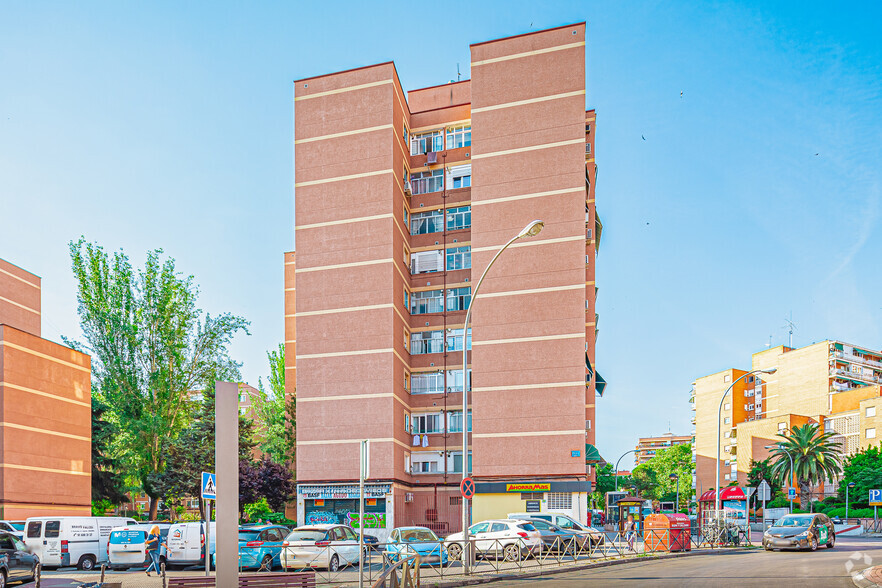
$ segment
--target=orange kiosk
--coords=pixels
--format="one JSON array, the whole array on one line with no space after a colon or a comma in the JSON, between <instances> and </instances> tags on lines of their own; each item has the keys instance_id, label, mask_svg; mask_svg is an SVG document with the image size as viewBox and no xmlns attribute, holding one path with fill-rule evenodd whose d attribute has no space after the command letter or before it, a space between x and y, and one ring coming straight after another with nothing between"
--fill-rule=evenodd
<instances>
[{"instance_id":1,"label":"orange kiosk","mask_svg":"<svg viewBox=\"0 0 882 588\"><path fill-rule=\"evenodd\" d=\"M644 521L644 548L645 552L669 551L691 551L691 536L690 521L688 516L680 513L669 513L667 514L649 514Z\"/></svg>"}]
</instances>

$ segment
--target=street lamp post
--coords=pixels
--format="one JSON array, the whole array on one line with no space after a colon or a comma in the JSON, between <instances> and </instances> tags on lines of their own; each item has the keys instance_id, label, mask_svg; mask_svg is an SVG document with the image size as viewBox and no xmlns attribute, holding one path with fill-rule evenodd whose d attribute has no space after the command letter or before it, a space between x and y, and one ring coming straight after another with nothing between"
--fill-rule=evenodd
<instances>
[{"instance_id":1,"label":"street lamp post","mask_svg":"<svg viewBox=\"0 0 882 588\"><path fill-rule=\"evenodd\" d=\"M489 270L504 250L519 239L526 237L532 237L538 234L544 227L544 222L540 220L534 220L527 225L515 236L499 249L484 270L472 293L463 328L462 372L463 376L463 391L462 400L463 404L462 461L462 477L464 482L469 475L468 460L468 398L469 380L467 372L467 360L469 319L477 298L479 290ZM462 506L463 550L462 554L465 575L469 573L469 558L468 499L463 498Z\"/></svg>"},{"instance_id":2,"label":"street lamp post","mask_svg":"<svg viewBox=\"0 0 882 588\"><path fill-rule=\"evenodd\" d=\"M793 459L789 451L783 447L779 444L769 446L765 446L766 449L774 449L776 448L786 453L790 461L791 466L790 471L790 478L791 478L788 482L788 494L789 508L790 514L792 514L793 508L793 501L790 495L789 489L792 482L793 475L794 471L794 464Z\"/></svg>"},{"instance_id":3,"label":"street lamp post","mask_svg":"<svg viewBox=\"0 0 882 588\"><path fill-rule=\"evenodd\" d=\"M671 473L669 478L676 481L676 494L675 513L679 513L679 475L676 473Z\"/></svg>"},{"instance_id":4,"label":"street lamp post","mask_svg":"<svg viewBox=\"0 0 882 588\"><path fill-rule=\"evenodd\" d=\"M854 482L853 482L846 484L846 500L845 513L845 517L846 523L848 518L849 502L849 489L854 486Z\"/></svg>"},{"instance_id":5,"label":"street lamp post","mask_svg":"<svg viewBox=\"0 0 882 588\"><path fill-rule=\"evenodd\" d=\"M762 370L762 369L749 371L733 381L723 394L721 398L718 411L717 432L717 449L716 472L715 501L715 516L719 517L720 503L720 470L721 452L720 448L721 440L721 425L723 404L726 397L737 382L750 375L759 373L768 374L773 374L778 370L775 368ZM734 403L734 399L731 401Z\"/></svg>"},{"instance_id":6,"label":"street lamp post","mask_svg":"<svg viewBox=\"0 0 882 588\"><path fill-rule=\"evenodd\" d=\"M621 455L616 462L614 474L615 480L615 492L618 488L618 466L621 459L627 455L631 453L635 453L639 450L635 449L634 450L630 450Z\"/></svg>"}]
</instances>

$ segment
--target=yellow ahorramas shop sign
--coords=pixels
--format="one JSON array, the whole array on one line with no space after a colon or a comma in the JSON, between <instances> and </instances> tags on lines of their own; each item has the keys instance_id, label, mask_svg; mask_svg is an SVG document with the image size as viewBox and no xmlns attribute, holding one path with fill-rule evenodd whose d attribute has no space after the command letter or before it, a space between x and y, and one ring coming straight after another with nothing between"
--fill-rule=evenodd
<instances>
[{"instance_id":1,"label":"yellow ahorramas shop sign","mask_svg":"<svg viewBox=\"0 0 882 588\"><path fill-rule=\"evenodd\" d=\"M516 483L514 484L506 484L506 492L541 492L550 491L550 483Z\"/></svg>"}]
</instances>

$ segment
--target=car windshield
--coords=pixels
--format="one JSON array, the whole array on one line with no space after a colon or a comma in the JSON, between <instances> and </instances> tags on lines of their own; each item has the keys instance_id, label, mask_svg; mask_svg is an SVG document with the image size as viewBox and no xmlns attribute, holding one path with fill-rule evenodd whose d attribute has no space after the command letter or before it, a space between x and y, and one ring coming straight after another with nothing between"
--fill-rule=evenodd
<instances>
[{"instance_id":1,"label":"car windshield","mask_svg":"<svg viewBox=\"0 0 882 588\"><path fill-rule=\"evenodd\" d=\"M252 531L239 531L238 536L238 540L241 542L247 542L256 540L260 532Z\"/></svg>"},{"instance_id":2,"label":"car windshield","mask_svg":"<svg viewBox=\"0 0 882 588\"><path fill-rule=\"evenodd\" d=\"M295 529L286 538L287 541L320 541L324 539L327 534L327 531L320 529Z\"/></svg>"},{"instance_id":3,"label":"car windshield","mask_svg":"<svg viewBox=\"0 0 882 588\"><path fill-rule=\"evenodd\" d=\"M126 544L141 543L145 542L145 532L141 530L121 530L119 531L114 531L110 534L110 538L109 540L110 544Z\"/></svg>"},{"instance_id":4,"label":"car windshield","mask_svg":"<svg viewBox=\"0 0 882 588\"><path fill-rule=\"evenodd\" d=\"M524 530L529 531L535 531L537 530L535 526L533 524L529 523L523 523L518 525L518 527Z\"/></svg>"},{"instance_id":5,"label":"car windshield","mask_svg":"<svg viewBox=\"0 0 882 588\"><path fill-rule=\"evenodd\" d=\"M805 527L810 525L812 520L812 516L785 516L774 523L773 527Z\"/></svg>"},{"instance_id":6,"label":"car windshield","mask_svg":"<svg viewBox=\"0 0 882 588\"><path fill-rule=\"evenodd\" d=\"M12 527L18 531L24 531L25 527L25 523L23 522L12 522L14 523L10 523Z\"/></svg>"},{"instance_id":7,"label":"car windshield","mask_svg":"<svg viewBox=\"0 0 882 588\"><path fill-rule=\"evenodd\" d=\"M424 542L432 542L440 540L431 530L425 529L408 529L401 531L401 537L403 542L411 543Z\"/></svg>"}]
</instances>

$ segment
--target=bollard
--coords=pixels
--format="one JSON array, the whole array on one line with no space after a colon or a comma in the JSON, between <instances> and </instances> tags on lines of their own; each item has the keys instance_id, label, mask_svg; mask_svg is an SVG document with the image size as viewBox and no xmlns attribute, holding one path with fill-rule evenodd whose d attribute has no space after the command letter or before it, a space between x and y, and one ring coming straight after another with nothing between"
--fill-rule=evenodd
<instances>
[{"instance_id":1,"label":"bollard","mask_svg":"<svg viewBox=\"0 0 882 588\"><path fill-rule=\"evenodd\" d=\"M101 570L100 581L103 585L105 578L106 564L101 564Z\"/></svg>"},{"instance_id":2,"label":"bollard","mask_svg":"<svg viewBox=\"0 0 882 588\"><path fill-rule=\"evenodd\" d=\"M36 588L40 588L41 586L41 564L38 562L35 568L35 584Z\"/></svg>"},{"instance_id":3,"label":"bollard","mask_svg":"<svg viewBox=\"0 0 882 588\"><path fill-rule=\"evenodd\" d=\"M160 567L160 574L162 578L162 588L166 588L167 584L166 575L166 566L165 562L161 562Z\"/></svg>"}]
</instances>

